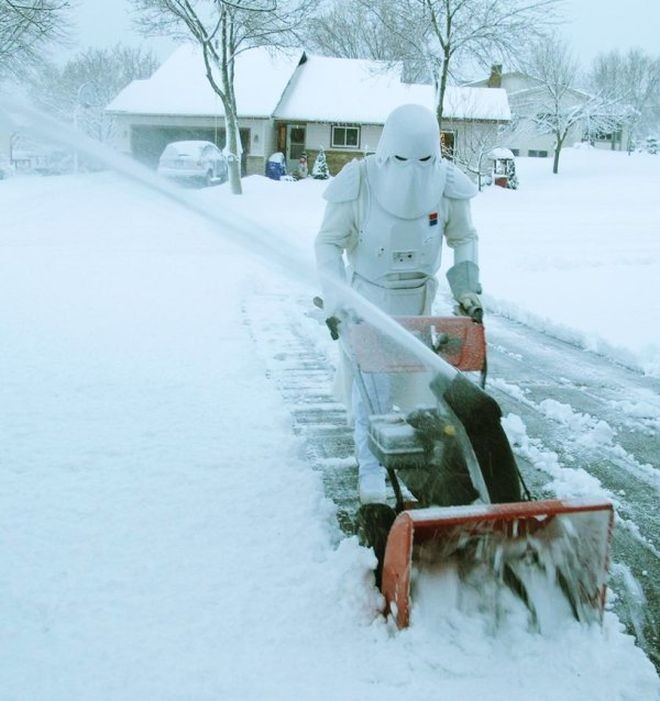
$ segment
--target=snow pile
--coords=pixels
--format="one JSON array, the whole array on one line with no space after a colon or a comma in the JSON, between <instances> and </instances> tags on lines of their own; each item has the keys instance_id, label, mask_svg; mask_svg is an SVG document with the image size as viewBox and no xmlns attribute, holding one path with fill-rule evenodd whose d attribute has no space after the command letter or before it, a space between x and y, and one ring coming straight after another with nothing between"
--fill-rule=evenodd
<instances>
[{"instance_id":1,"label":"snow pile","mask_svg":"<svg viewBox=\"0 0 660 701\"><path fill-rule=\"evenodd\" d=\"M613 402L613 405L617 406L620 410L631 417L653 419L660 419L660 412L657 408L646 402L638 402L623 401L619 402Z\"/></svg>"},{"instance_id":2,"label":"snow pile","mask_svg":"<svg viewBox=\"0 0 660 701\"><path fill-rule=\"evenodd\" d=\"M502 419L502 425L515 452L541 471L551 476L554 480L546 487L550 492L560 498L601 497L606 500L612 497L603 488L598 479L582 468L567 468L562 465L557 454L553 451L546 450L538 439L533 439L528 436L526 426L520 417L514 414L509 414Z\"/></svg>"},{"instance_id":3,"label":"snow pile","mask_svg":"<svg viewBox=\"0 0 660 701\"><path fill-rule=\"evenodd\" d=\"M581 434L579 440L585 445L597 447L612 444L615 433L614 429L605 421L595 419L590 415L580 412L575 412L570 405L551 399L547 399L540 402L539 407L542 413L549 418L558 421L567 426L572 434Z\"/></svg>"}]
</instances>

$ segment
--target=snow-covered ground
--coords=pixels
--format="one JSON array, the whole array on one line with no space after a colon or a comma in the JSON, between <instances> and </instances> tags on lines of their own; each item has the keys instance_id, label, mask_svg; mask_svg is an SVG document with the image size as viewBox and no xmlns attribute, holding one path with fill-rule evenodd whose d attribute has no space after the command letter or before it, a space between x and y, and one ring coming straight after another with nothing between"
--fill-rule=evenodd
<instances>
[{"instance_id":1,"label":"snow-covered ground","mask_svg":"<svg viewBox=\"0 0 660 701\"><path fill-rule=\"evenodd\" d=\"M651 155L568 148L562 152L559 175L552 175L549 161L542 159L517 159L521 185L516 192L489 187L475 202L475 219L481 234L481 259L487 304L501 313L653 375L660 376L660 200L660 159Z\"/></svg>"},{"instance_id":2,"label":"snow-covered ground","mask_svg":"<svg viewBox=\"0 0 660 701\"><path fill-rule=\"evenodd\" d=\"M319 478L306 464L281 398L269 381L244 324L241 302L257 288L311 295L312 241L322 213L322 182L276 183L256 176L244 180L245 196L232 198L226 186L184 194L227 217L245 215L271 227L275 246L296 251L309 269L283 270L258 256L258 245L246 236L244 249L226 241L224 228L111 173L53 178L15 178L0 182L0 684L2 701L177 699L393 699L456 698L643 701L659 698L656 670L609 611L601 630L570 622L544 637L527 631L515 616L494 635L489 617L452 608L397 634L379 614L380 598L373 586L373 555L349 538L336 547L337 528ZM551 176L549 160L520 160L520 191L488 190L475 199L474 216L481 235L481 260L488 307L575 340L652 374L660 375L660 318L659 157L568 149L562 157L560 176Z\"/></svg>"}]
</instances>

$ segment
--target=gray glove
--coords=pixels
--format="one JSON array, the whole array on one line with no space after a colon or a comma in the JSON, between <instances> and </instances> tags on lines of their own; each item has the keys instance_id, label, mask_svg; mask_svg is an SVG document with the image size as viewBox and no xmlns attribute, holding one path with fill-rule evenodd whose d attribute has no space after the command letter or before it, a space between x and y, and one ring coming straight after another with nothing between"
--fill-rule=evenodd
<instances>
[{"instance_id":1,"label":"gray glove","mask_svg":"<svg viewBox=\"0 0 660 701\"><path fill-rule=\"evenodd\" d=\"M482 323L483 317L483 308L479 296L481 292L481 286L479 282L479 268L474 262L468 261L464 261L452 267L447 271L447 278L453 295L459 304L458 313L464 315L470 316L474 321Z\"/></svg>"},{"instance_id":2,"label":"gray glove","mask_svg":"<svg viewBox=\"0 0 660 701\"><path fill-rule=\"evenodd\" d=\"M479 296L475 293L464 293L458 298L459 305L458 309L460 314L463 315L470 316L472 320L479 323L483 323L483 307Z\"/></svg>"},{"instance_id":3,"label":"gray glove","mask_svg":"<svg viewBox=\"0 0 660 701\"><path fill-rule=\"evenodd\" d=\"M341 323L341 319L335 313L330 316L325 318L325 323L330 333L332 340L339 340L339 328ZM324 300L320 297L317 296L313 298L314 305L319 309L325 311L325 306Z\"/></svg>"}]
</instances>

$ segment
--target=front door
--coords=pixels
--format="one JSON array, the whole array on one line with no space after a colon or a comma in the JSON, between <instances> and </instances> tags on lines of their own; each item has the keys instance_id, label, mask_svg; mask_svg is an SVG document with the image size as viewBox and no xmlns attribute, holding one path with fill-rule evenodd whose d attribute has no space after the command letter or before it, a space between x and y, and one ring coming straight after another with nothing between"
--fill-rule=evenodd
<instances>
[{"instance_id":1,"label":"front door","mask_svg":"<svg viewBox=\"0 0 660 701\"><path fill-rule=\"evenodd\" d=\"M287 170L289 174L297 169L299 164L299 160L302 154L305 150L306 129L304 125L287 125L287 149L286 153L287 163Z\"/></svg>"}]
</instances>

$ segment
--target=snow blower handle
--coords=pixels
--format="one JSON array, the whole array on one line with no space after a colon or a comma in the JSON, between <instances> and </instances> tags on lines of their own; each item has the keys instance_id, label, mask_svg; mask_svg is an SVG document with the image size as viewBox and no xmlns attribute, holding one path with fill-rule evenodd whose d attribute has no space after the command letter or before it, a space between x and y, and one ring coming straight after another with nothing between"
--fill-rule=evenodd
<instances>
[{"instance_id":1,"label":"snow blower handle","mask_svg":"<svg viewBox=\"0 0 660 701\"><path fill-rule=\"evenodd\" d=\"M474 321L478 323L483 323L483 309L481 301L479 297L476 293L467 293L460 296L459 301L459 311L462 315L469 316Z\"/></svg>"},{"instance_id":2,"label":"snow blower handle","mask_svg":"<svg viewBox=\"0 0 660 701\"><path fill-rule=\"evenodd\" d=\"M326 318L325 323L329 330L332 341L337 341L339 338L339 327L341 323L341 319L337 315L333 315ZM324 309L324 302L322 298L316 295L313 299L313 304L318 308L322 310Z\"/></svg>"},{"instance_id":3,"label":"snow blower handle","mask_svg":"<svg viewBox=\"0 0 660 701\"><path fill-rule=\"evenodd\" d=\"M328 327L331 337L331 339L335 341L339 339L339 326L341 322L339 318L335 316L331 316L325 320L326 326Z\"/></svg>"},{"instance_id":4,"label":"snow blower handle","mask_svg":"<svg viewBox=\"0 0 660 701\"><path fill-rule=\"evenodd\" d=\"M479 296L482 290L479 280L479 268L476 263L466 260L452 266L446 274L452 293L459 305L458 312L462 315L468 316L477 323L483 323L483 307Z\"/></svg>"}]
</instances>

